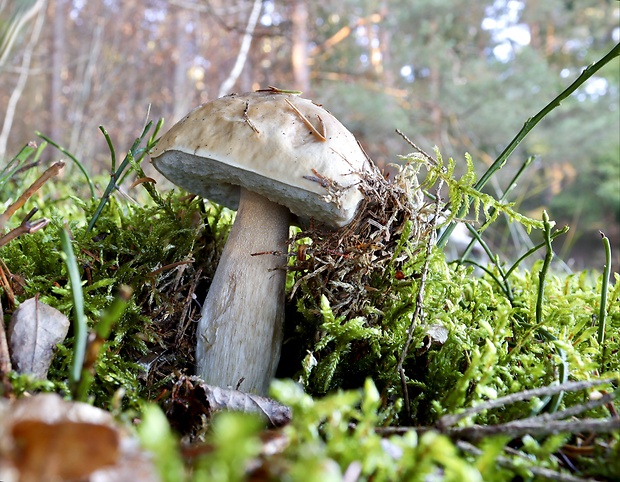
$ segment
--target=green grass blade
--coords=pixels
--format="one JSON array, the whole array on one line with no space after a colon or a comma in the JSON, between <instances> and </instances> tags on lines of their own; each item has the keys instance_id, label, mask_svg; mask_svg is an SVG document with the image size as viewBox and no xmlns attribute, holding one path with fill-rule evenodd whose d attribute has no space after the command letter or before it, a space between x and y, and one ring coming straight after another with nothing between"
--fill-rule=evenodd
<instances>
[{"instance_id":1,"label":"green grass blade","mask_svg":"<svg viewBox=\"0 0 620 482\"><path fill-rule=\"evenodd\" d=\"M514 271L517 269L521 262L530 256L535 252L547 244L546 240L534 246L527 251L520 257L516 261L506 273L507 278ZM563 228L555 231L551 236L551 240L553 240L557 237L564 234L569 231L569 226L564 226Z\"/></svg>"},{"instance_id":2,"label":"green grass blade","mask_svg":"<svg viewBox=\"0 0 620 482\"><path fill-rule=\"evenodd\" d=\"M19 153L12 159L7 164L0 172L0 191L11 177L22 165L35 151L37 149L33 146L29 144L23 146Z\"/></svg>"},{"instance_id":3,"label":"green grass blade","mask_svg":"<svg viewBox=\"0 0 620 482\"><path fill-rule=\"evenodd\" d=\"M544 241L546 248L546 252L541 269L539 273L539 282L535 312L536 319L537 331L545 338L552 341L558 340L543 327L543 311L544 295L546 280L553 255L551 229L553 224L549 219L547 212L543 210L544 236ZM560 378L559 383L565 383L568 379L568 374L569 368L565 351L561 348L556 346L556 350L560 358L561 362L558 368ZM546 407L548 412L553 413L559 408L564 392L560 392L552 397Z\"/></svg>"},{"instance_id":4,"label":"green grass blade","mask_svg":"<svg viewBox=\"0 0 620 482\"><path fill-rule=\"evenodd\" d=\"M601 295L599 316L598 323L598 343L601 348L601 368L602 370L604 365L605 351L604 346L606 325L607 305L607 296L611 271L611 248L609 239L601 232L602 239L605 251L606 262L605 263L601 288Z\"/></svg>"},{"instance_id":5,"label":"green grass blade","mask_svg":"<svg viewBox=\"0 0 620 482\"><path fill-rule=\"evenodd\" d=\"M87 230L89 232L93 229L100 215L108 201L113 190L117 188L118 184L122 182L123 173L127 167L131 165L131 161L137 157L141 161L148 151L147 148L139 148L146 136L152 125L152 121L146 125L141 134L134 142L124 159L116 170L112 170L109 182L100 201L95 213L89 223ZM106 138L110 147L113 160L113 164L115 164L115 152L108 135ZM104 136L107 134L104 131Z\"/></svg>"},{"instance_id":6,"label":"green grass blade","mask_svg":"<svg viewBox=\"0 0 620 482\"><path fill-rule=\"evenodd\" d=\"M91 199L95 199L95 190L94 185L88 173L82 163L73 155L63 147L58 144L40 132L35 130L36 135L50 144L55 147L64 154L68 156L76 165L83 174L87 182L90 191Z\"/></svg>"},{"instance_id":7,"label":"green grass blade","mask_svg":"<svg viewBox=\"0 0 620 482\"><path fill-rule=\"evenodd\" d=\"M67 268L73 301L74 323L74 340L73 359L69 378L74 396L80 383L86 350L88 334L88 330L86 318L84 310L84 300L82 286L82 282L77 262L73 250L69 233L67 228L61 228L59 232L62 250L62 256Z\"/></svg>"},{"instance_id":8,"label":"green grass blade","mask_svg":"<svg viewBox=\"0 0 620 482\"><path fill-rule=\"evenodd\" d=\"M108 133L104 126L100 125L99 128L100 130L103 134L109 148L111 157L111 172L115 172L116 168L116 154L114 146Z\"/></svg>"},{"instance_id":9,"label":"green grass blade","mask_svg":"<svg viewBox=\"0 0 620 482\"><path fill-rule=\"evenodd\" d=\"M522 128L499 156L495 162L491 165L474 186L479 191L484 187L490 178L506 164L508 158L527 135L540 121L556 108L560 106L561 102L566 99L598 71L612 60L620 55L620 42L611 51L598 61L593 63L584 69L580 76L534 116L526 121ZM444 246L455 227L455 223L451 223L445 229L437 243L440 246ZM469 208L469 202L463 204L456 217L462 220Z\"/></svg>"}]
</instances>

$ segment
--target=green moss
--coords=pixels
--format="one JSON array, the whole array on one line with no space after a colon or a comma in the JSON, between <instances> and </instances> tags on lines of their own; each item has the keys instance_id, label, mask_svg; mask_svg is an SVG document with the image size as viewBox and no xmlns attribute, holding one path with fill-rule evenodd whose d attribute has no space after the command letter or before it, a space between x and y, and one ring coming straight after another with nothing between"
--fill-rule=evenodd
<instances>
[{"instance_id":1,"label":"green moss","mask_svg":"<svg viewBox=\"0 0 620 482\"><path fill-rule=\"evenodd\" d=\"M71 197L74 186L67 184L65 192L43 191L36 204L51 221L47 228L14 240L0 250L8 282L3 291L5 324L16 305L34 295L72 318L73 300L58 233L66 224L72 236L72 245L79 268L89 327L92 332L123 286L130 286L133 293L100 350L88 395L91 402L106 409L122 398L120 415L144 416L143 442L158 455L165 480L194 477L198 480L245 480L250 466L276 480L341 480L346 470L359 470L359 480L422 480L442 476L444 480L505 480L514 476L531 477L536 468L563 471L557 454L560 447L583 442L578 434L512 437L503 433L469 446L436 424L444 417L510 394L573 380L587 380L620 374L620 279L606 286L608 293L605 347L596 341L603 277L592 272L567 276L545 270L543 262L534 263L532 270L508 270L497 259L482 276L474 276L472 268L446 261L440 248L425 250L432 231L417 232L413 220L402 218L392 239L393 249L380 270L364 273L365 291L356 298L360 308L349 314L334 308L334 299L302 283L287 311L284 369L302 385L287 381L274 381L273 395L294 409L293 423L280 433L287 439L284 447L270 455L261 454L264 433L256 419L241 415L216 416L205 438L213 451L182 466L176 438L156 407L145 409L145 401L167 402L179 376L193 373L194 323L232 219L230 212L183 194L142 193L137 204L112 196L96 216L101 200ZM503 424L584 404L598 393L581 390L550 396L533 397L472 413L455 424L460 428ZM70 397L68 377L74 353L73 332L59 348L46 382L10 374L6 380L17 395L38 391L56 391ZM594 453L573 460L585 474L608 476L618 473L618 434L595 437ZM443 179L462 205L466 196L475 195L471 170L458 181L438 169L430 178ZM534 229L539 225L513 213L511 208L479 195L477 207L488 222L500 211ZM579 417L610 418L611 406L597 406L579 413ZM289 290L304 276L303 272L289 275ZM421 285L424 289L421 307L415 305ZM597 395L618 390L608 383ZM509 443L519 452L505 450ZM97 215L93 230L87 227ZM541 298L541 275L545 285ZM151 429L160 435L151 439Z\"/></svg>"}]
</instances>

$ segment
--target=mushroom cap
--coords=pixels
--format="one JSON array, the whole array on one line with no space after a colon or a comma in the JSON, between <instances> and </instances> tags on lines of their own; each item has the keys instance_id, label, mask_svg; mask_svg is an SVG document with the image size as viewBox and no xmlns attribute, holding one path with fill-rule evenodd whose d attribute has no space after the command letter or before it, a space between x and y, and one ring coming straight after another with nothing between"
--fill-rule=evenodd
<instances>
[{"instance_id":1,"label":"mushroom cap","mask_svg":"<svg viewBox=\"0 0 620 482\"><path fill-rule=\"evenodd\" d=\"M196 108L169 130L150 153L154 167L172 182L192 192L233 209L238 208L240 187L253 191L289 208L291 212L302 218L311 218L330 227L342 227L351 221L363 196L357 187L361 174L369 169L370 161L352 134L332 115L319 105L298 96L277 91L260 91L250 93L229 95L206 103Z\"/></svg>"}]
</instances>

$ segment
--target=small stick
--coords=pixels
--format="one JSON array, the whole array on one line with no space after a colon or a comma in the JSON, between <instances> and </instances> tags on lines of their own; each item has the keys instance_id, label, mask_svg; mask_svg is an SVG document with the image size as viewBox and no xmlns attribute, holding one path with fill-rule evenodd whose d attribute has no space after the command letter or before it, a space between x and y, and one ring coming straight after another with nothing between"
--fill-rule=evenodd
<instances>
[{"instance_id":1,"label":"small stick","mask_svg":"<svg viewBox=\"0 0 620 482\"><path fill-rule=\"evenodd\" d=\"M276 87L270 85L269 84L267 89L260 89L255 92L264 92L278 94L285 94L300 95L304 92L296 90L288 90L280 89Z\"/></svg>"},{"instance_id":2,"label":"small stick","mask_svg":"<svg viewBox=\"0 0 620 482\"><path fill-rule=\"evenodd\" d=\"M319 132L318 131L301 111L294 106L288 99L284 99L294 111L300 118L307 127L311 129L311 133L316 136L318 140L322 142L326 142L326 137ZM322 121L323 128L324 129Z\"/></svg>"},{"instance_id":3,"label":"small stick","mask_svg":"<svg viewBox=\"0 0 620 482\"><path fill-rule=\"evenodd\" d=\"M312 169L314 176L302 176L303 178L319 184L324 188L326 188L331 185L332 186L339 187L337 183L331 179L328 178L319 173L314 169Z\"/></svg>"},{"instance_id":4,"label":"small stick","mask_svg":"<svg viewBox=\"0 0 620 482\"><path fill-rule=\"evenodd\" d=\"M432 163L432 164L436 166L439 164L438 161L428 154L422 149L409 139L408 136L403 133L400 129L396 129L397 134L398 134L411 146L419 153Z\"/></svg>"},{"instance_id":5,"label":"small stick","mask_svg":"<svg viewBox=\"0 0 620 482\"><path fill-rule=\"evenodd\" d=\"M184 260L172 263L161 267L147 274L147 276L152 277L164 271L175 268L178 266L190 264L194 262L193 258L188 260Z\"/></svg>"},{"instance_id":6,"label":"small stick","mask_svg":"<svg viewBox=\"0 0 620 482\"><path fill-rule=\"evenodd\" d=\"M249 118L248 113L249 106L249 102L245 102L245 108L243 114L243 119L250 127L256 134L257 134L261 133L259 131Z\"/></svg>"},{"instance_id":7,"label":"small stick","mask_svg":"<svg viewBox=\"0 0 620 482\"><path fill-rule=\"evenodd\" d=\"M8 272L10 276L11 274L1 257L0 259L0 285L4 290L10 307L13 308L15 305L15 296L12 288L9 282L6 273Z\"/></svg>"},{"instance_id":8,"label":"small stick","mask_svg":"<svg viewBox=\"0 0 620 482\"><path fill-rule=\"evenodd\" d=\"M586 381L580 381L568 382L557 385L545 386L538 388L522 391L497 398L466 409L462 412L455 414L450 414L442 416L438 421L436 425L442 431L447 429L461 420L484 411L526 400L536 397L541 397L553 395L565 391L576 391L583 390L607 383L614 383L617 378L611 377L609 378ZM572 416L573 412L565 412L570 409L565 409L565 411L559 412L561 415ZM554 415L554 418L558 417Z\"/></svg>"},{"instance_id":9,"label":"small stick","mask_svg":"<svg viewBox=\"0 0 620 482\"><path fill-rule=\"evenodd\" d=\"M30 219L36 212L38 208L33 208L24 219L20 225L7 233L5 236L0 237L0 247L5 245L14 239L24 234L31 234L43 228L48 225L50 221L46 218L42 218L31 222Z\"/></svg>"},{"instance_id":10,"label":"small stick","mask_svg":"<svg viewBox=\"0 0 620 482\"><path fill-rule=\"evenodd\" d=\"M327 135L326 132L326 127L321 117L317 113L317 117L321 126L321 133L323 138L326 139Z\"/></svg>"},{"instance_id":11,"label":"small stick","mask_svg":"<svg viewBox=\"0 0 620 482\"><path fill-rule=\"evenodd\" d=\"M424 263L420 275L420 279L412 319L407 331L407 338L399 359L397 366L397 371L400 376L407 419L411 421L411 410L406 375L403 365L413 338L413 334L415 327L424 322L425 315L423 306L426 281L429 269L431 253L433 244L432 239L432 232L430 232L426 243L426 251L424 259ZM444 181L440 179L437 189L436 195L434 219L431 225L431 229L435 229L441 205L441 189Z\"/></svg>"},{"instance_id":12,"label":"small stick","mask_svg":"<svg viewBox=\"0 0 620 482\"><path fill-rule=\"evenodd\" d=\"M62 161L57 161L50 166L25 192L11 205L7 209L0 217L0 230L3 229L6 223L15 212L24 205L27 200L50 178L57 175L64 166L66 164Z\"/></svg>"},{"instance_id":13,"label":"small stick","mask_svg":"<svg viewBox=\"0 0 620 482\"><path fill-rule=\"evenodd\" d=\"M281 251L274 250L276 251L266 251L250 253L250 256L269 255L277 256L281 256L285 254Z\"/></svg>"}]
</instances>

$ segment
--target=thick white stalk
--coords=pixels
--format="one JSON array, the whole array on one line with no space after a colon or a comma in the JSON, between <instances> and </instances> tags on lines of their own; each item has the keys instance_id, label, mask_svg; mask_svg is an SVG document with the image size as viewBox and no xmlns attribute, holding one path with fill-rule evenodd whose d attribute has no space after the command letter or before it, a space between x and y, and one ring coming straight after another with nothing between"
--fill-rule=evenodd
<instances>
[{"instance_id":1,"label":"thick white stalk","mask_svg":"<svg viewBox=\"0 0 620 482\"><path fill-rule=\"evenodd\" d=\"M196 355L197 373L207 383L223 387L235 387L242 381L239 388L244 391L266 394L270 383L275 374L281 351L286 272L281 268L286 262L285 257L271 254L251 255L257 253L278 251L285 252L288 235L290 216L288 209L242 188L239 208L203 307L201 319L198 326Z\"/></svg>"}]
</instances>

